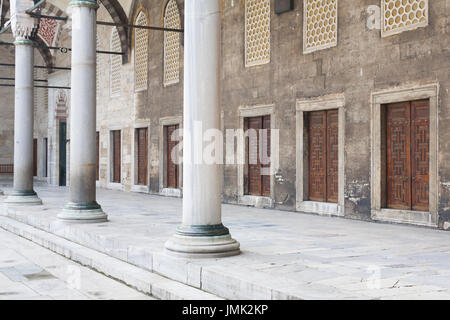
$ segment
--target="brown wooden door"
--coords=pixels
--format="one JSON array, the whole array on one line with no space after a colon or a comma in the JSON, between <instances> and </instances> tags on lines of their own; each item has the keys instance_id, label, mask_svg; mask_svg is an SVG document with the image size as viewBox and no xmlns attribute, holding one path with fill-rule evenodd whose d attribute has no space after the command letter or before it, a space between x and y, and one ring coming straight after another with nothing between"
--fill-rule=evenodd
<instances>
[{"instance_id":1,"label":"brown wooden door","mask_svg":"<svg viewBox=\"0 0 450 320\"><path fill-rule=\"evenodd\" d=\"M137 160L138 168L138 185L147 185L148 165L148 128L140 128L136 130L137 137L138 161Z\"/></svg>"},{"instance_id":2,"label":"brown wooden door","mask_svg":"<svg viewBox=\"0 0 450 320\"><path fill-rule=\"evenodd\" d=\"M37 139L33 139L33 176L37 176L37 155L38 141Z\"/></svg>"},{"instance_id":3,"label":"brown wooden door","mask_svg":"<svg viewBox=\"0 0 450 320\"><path fill-rule=\"evenodd\" d=\"M175 131L179 129L179 125L166 126L167 156L167 160L166 162L167 166L166 170L167 174L167 179L166 184L168 188L179 188L178 180L179 182L179 166L173 161L177 159L172 159L172 153L173 149L177 146L178 142L173 135Z\"/></svg>"},{"instance_id":4,"label":"brown wooden door","mask_svg":"<svg viewBox=\"0 0 450 320\"><path fill-rule=\"evenodd\" d=\"M387 207L393 209L429 211L429 101L406 102L387 105L387 145L386 177Z\"/></svg>"},{"instance_id":5,"label":"brown wooden door","mask_svg":"<svg viewBox=\"0 0 450 320\"><path fill-rule=\"evenodd\" d=\"M270 166L271 144L271 137L270 139L271 131L271 121L270 116L264 116L262 119L262 127L263 131L259 134L259 144L261 152L260 151L261 173L261 179L262 181L261 192L263 196L270 197L270 181L271 177L269 173L270 173Z\"/></svg>"},{"instance_id":6,"label":"brown wooden door","mask_svg":"<svg viewBox=\"0 0 450 320\"><path fill-rule=\"evenodd\" d=\"M99 159L100 151L99 153L100 145L100 139L99 132L96 132L96 180L99 180Z\"/></svg>"},{"instance_id":7,"label":"brown wooden door","mask_svg":"<svg viewBox=\"0 0 450 320\"><path fill-rule=\"evenodd\" d=\"M331 110L327 112L327 201L337 203L338 201L338 170L339 164L338 133L338 110Z\"/></svg>"},{"instance_id":8,"label":"brown wooden door","mask_svg":"<svg viewBox=\"0 0 450 320\"><path fill-rule=\"evenodd\" d=\"M121 131L119 130L114 130L113 132L112 130L113 138L113 182L117 183L121 183Z\"/></svg>"},{"instance_id":9,"label":"brown wooden door","mask_svg":"<svg viewBox=\"0 0 450 320\"><path fill-rule=\"evenodd\" d=\"M248 175L248 193L251 195L261 196L261 184L260 163L258 155L259 153L259 131L262 126L262 117L254 117L252 118L246 118L248 124L247 126L249 130L254 130L254 132L249 134L248 148L247 151Z\"/></svg>"},{"instance_id":10,"label":"brown wooden door","mask_svg":"<svg viewBox=\"0 0 450 320\"><path fill-rule=\"evenodd\" d=\"M315 201L325 202L327 193L327 175L326 177L327 169L327 127L326 123L327 117L326 111L309 112L309 199Z\"/></svg>"},{"instance_id":11,"label":"brown wooden door","mask_svg":"<svg viewBox=\"0 0 450 320\"><path fill-rule=\"evenodd\" d=\"M314 201L338 203L338 164L339 166L338 137L339 133L338 126L338 110L330 110L326 111L317 111L308 113L309 127L309 199Z\"/></svg>"},{"instance_id":12,"label":"brown wooden door","mask_svg":"<svg viewBox=\"0 0 450 320\"><path fill-rule=\"evenodd\" d=\"M429 120L430 116L429 111L429 100L417 101L411 103L411 146L412 150L411 161L412 178L411 195L412 209L420 211L429 211L429 173L430 127Z\"/></svg>"},{"instance_id":13,"label":"brown wooden door","mask_svg":"<svg viewBox=\"0 0 450 320\"><path fill-rule=\"evenodd\" d=\"M246 129L254 129L253 133L249 133L246 154L246 161L248 166L247 171L248 179L247 177L248 184L246 189L249 195L262 196L270 197L270 158L271 146L270 133L271 121L270 116L262 116L258 117L245 118L246 123L245 125Z\"/></svg>"}]
</instances>

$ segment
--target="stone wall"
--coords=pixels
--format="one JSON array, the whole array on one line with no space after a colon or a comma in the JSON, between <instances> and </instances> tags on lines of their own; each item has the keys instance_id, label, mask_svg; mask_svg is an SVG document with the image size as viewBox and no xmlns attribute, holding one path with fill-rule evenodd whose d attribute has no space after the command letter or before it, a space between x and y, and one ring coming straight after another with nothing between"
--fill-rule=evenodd
<instances>
[{"instance_id":1,"label":"stone wall","mask_svg":"<svg viewBox=\"0 0 450 320\"><path fill-rule=\"evenodd\" d=\"M223 26L222 39L223 47L222 100L224 129L239 129L239 109L246 106L273 105L275 126L280 129L280 149L279 168L274 186L274 206L281 209L296 210L296 101L334 94L343 94L345 101L345 217L367 220L371 218L370 180L371 164L371 92L402 86L429 83L439 83L439 128L448 127L450 119L448 90L450 83L448 71L450 66L449 51L448 3L444 0L433 1L430 5L429 26L387 37L382 37L373 8L381 5L379 0L366 0L359 3L340 1L338 9L338 35L337 46L307 54L303 54L303 1L296 1L294 10L281 14L274 14L274 1L271 1L271 55L269 63L251 67L245 67L244 23L245 1L223 1ZM134 49L132 45L128 63L122 66L122 83L120 97L109 98L109 66L107 57L101 57L101 92L98 98L99 106L99 125L101 129L101 185L108 185L108 159L109 126L123 127L123 189L131 190L133 171L133 122L150 121L150 193L160 193L160 119L182 116L183 78L183 53L181 57L180 83L163 87L163 32L151 31L149 36L148 89L135 94L133 84ZM448 202L450 198L450 145L446 142L450 134L441 129L439 133L439 201L441 218L450 218ZM237 165L225 165L224 170L224 202L239 203L238 170ZM164 0L142 3L148 14L151 26L162 26ZM99 28L98 32L103 46L110 38L110 28ZM131 10L131 22L140 5L136 1ZM104 9L99 9L99 19L109 19ZM184 1L178 1L179 8L183 13ZM131 31L129 35L132 44L133 35Z\"/></svg>"},{"instance_id":2,"label":"stone wall","mask_svg":"<svg viewBox=\"0 0 450 320\"><path fill-rule=\"evenodd\" d=\"M272 105L274 127L280 129L279 166L274 183L272 205L278 209L296 211L296 164L304 155L298 155L296 147L298 137L296 113L297 100L309 100L331 95L339 95L344 97L345 134L344 139L344 205L346 217L367 220L371 219L371 98L372 92L406 86L413 87L434 82L439 85L438 106L438 160L439 226L450 219L450 134L446 129L450 124L449 90L450 50L449 3L445 0L430 0L428 26L385 37L381 36L379 17L380 0L339 1L337 46L305 54L303 52L303 1L295 0L294 10L279 14L274 13L274 1L271 0L270 29L271 54L269 63L250 67L245 67L245 1L225 0L222 9L222 100L224 129L236 129L240 127L240 110L245 107ZM148 192L157 194L161 192L162 155L161 123L183 117L183 40L180 47L180 82L164 87L163 82L164 59L163 32L149 31L148 90L134 92L134 34L130 28L128 38L130 49L126 61L121 67L121 94L110 96L110 55L98 56L97 126L100 133L100 186L131 191L135 182L134 130L138 124L149 123L149 181ZM122 184L110 184L110 130L122 129ZM131 22L142 7L148 15L149 25L162 26L165 0L135 1L126 11ZM238 165L224 165L223 200L227 203L240 203ZM99 50L110 50L111 27L98 26ZM70 65L70 54L57 54L56 65ZM68 76L58 76L51 77L53 85L67 85ZM98 11L98 20L113 21L102 5ZM61 45L71 47L70 36L62 34ZM184 1L178 0L178 4L183 22ZM55 98L53 93L49 93L50 109ZM1 157L10 158L9 151L2 151ZM37 122L37 131L42 129L42 121ZM0 134L1 139L9 141L4 132ZM0 147L8 149L10 141ZM6 101L12 101L10 96L6 94ZM54 129L50 120L48 130ZM57 148L56 140L51 145Z\"/></svg>"},{"instance_id":3,"label":"stone wall","mask_svg":"<svg viewBox=\"0 0 450 320\"><path fill-rule=\"evenodd\" d=\"M13 164L13 153L14 133L13 129L14 125L14 87L0 87L0 164ZM0 62L14 64L14 47L6 46L0 46ZM0 77L14 78L14 67L2 67L0 69ZM13 42L12 36L7 35L3 35L0 39L6 42ZM0 80L0 83L5 84L14 84L14 81Z\"/></svg>"}]
</instances>

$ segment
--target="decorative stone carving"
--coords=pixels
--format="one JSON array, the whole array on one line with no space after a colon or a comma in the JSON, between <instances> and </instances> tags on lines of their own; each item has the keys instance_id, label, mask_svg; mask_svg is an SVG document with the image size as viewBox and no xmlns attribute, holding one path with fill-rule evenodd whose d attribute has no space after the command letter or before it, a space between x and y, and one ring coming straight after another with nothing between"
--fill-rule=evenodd
<instances>
[{"instance_id":1,"label":"decorative stone carving","mask_svg":"<svg viewBox=\"0 0 450 320\"><path fill-rule=\"evenodd\" d=\"M39 23L38 19L32 17L25 11L33 7L34 3L32 0L12 0L11 3L11 26L14 37L18 40L33 39L38 31Z\"/></svg>"}]
</instances>

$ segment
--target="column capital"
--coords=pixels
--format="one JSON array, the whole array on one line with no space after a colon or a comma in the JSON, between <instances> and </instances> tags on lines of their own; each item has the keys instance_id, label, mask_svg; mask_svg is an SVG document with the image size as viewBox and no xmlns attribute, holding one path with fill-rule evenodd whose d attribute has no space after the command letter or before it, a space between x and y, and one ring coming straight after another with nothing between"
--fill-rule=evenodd
<instances>
[{"instance_id":1,"label":"column capital","mask_svg":"<svg viewBox=\"0 0 450 320\"><path fill-rule=\"evenodd\" d=\"M38 31L39 26L39 22L37 18L34 18L25 12L34 6L34 0L11 0L11 27L14 37L18 40L23 40L30 39L34 38Z\"/></svg>"},{"instance_id":2,"label":"column capital","mask_svg":"<svg viewBox=\"0 0 450 320\"><path fill-rule=\"evenodd\" d=\"M69 4L70 7L89 7L94 9L98 9L99 7L97 1L93 0L72 0Z\"/></svg>"}]
</instances>

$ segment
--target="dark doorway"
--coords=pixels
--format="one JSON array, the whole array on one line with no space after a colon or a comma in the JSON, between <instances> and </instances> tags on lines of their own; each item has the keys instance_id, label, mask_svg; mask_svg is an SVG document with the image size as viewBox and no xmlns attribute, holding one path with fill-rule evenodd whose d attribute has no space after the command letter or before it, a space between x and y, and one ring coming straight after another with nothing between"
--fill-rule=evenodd
<instances>
[{"instance_id":1,"label":"dark doorway","mask_svg":"<svg viewBox=\"0 0 450 320\"><path fill-rule=\"evenodd\" d=\"M67 141L67 125L65 121L61 121L60 123L59 134L59 186L66 186L67 175L66 161L67 155L66 156L67 149L66 151Z\"/></svg>"},{"instance_id":2,"label":"dark doorway","mask_svg":"<svg viewBox=\"0 0 450 320\"><path fill-rule=\"evenodd\" d=\"M33 176L36 177L37 175L37 153L38 141L37 139L33 139Z\"/></svg>"},{"instance_id":3,"label":"dark doorway","mask_svg":"<svg viewBox=\"0 0 450 320\"><path fill-rule=\"evenodd\" d=\"M44 138L43 141L43 177L47 177L48 175L48 138Z\"/></svg>"}]
</instances>

